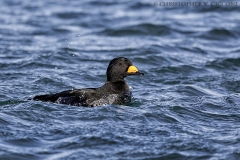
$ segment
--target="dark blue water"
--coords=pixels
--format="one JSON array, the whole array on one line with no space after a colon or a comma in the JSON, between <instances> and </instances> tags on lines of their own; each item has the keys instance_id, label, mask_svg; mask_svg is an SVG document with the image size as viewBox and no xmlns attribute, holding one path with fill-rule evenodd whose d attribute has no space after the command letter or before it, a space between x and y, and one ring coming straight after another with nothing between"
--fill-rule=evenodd
<instances>
[{"instance_id":1,"label":"dark blue water","mask_svg":"<svg viewBox=\"0 0 240 160\"><path fill-rule=\"evenodd\" d=\"M125 0L119 1L110 0L106 1L85 0L79 1L57 0L43 0L39 1L25 0L6 0L0 2L0 159L171 159L240 159L240 153L240 8L239 4L235 5L210 5L211 1L205 6L160 6L157 1L151 2L146 0L132 1ZM104 84L106 78L105 74L107 66L110 60L118 56L128 57L141 71L145 72L145 76L125 78L132 88L134 98L131 104L125 105L110 105L92 108L78 107L28 100L39 94L54 93L75 88L98 87Z\"/></svg>"}]
</instances>

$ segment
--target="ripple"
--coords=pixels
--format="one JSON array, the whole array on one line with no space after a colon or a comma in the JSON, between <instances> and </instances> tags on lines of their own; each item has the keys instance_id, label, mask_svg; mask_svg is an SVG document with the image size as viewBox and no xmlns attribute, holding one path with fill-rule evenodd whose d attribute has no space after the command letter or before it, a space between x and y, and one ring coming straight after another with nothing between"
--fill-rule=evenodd
<instances>
[{"instance_id":1,"label":"ripple","mask_svg":"<svg viewBox=\"0 0 240 160\"><path fill-rule=\"evenodd\" d=\"M88 15L87 13L80 12L66 11L64 12L60 12L55 14L55 16L57 16L59 18L69 20L70 19L74 19L81 18L85 16L89 16Z\"/></svg>"},{"instance_id":2,"label":"ripple","mask_svg":"<svg viewBox=\"0 0 240 160\"><path fill-rule=\"evenodd\" d=\"M232 39L236 39L237 35L238 36L235 31L233 31L223 28L214 28L207 32L202 34L200 37L201 37L214 40L221 40Z\"/></svg>"},{"instance_id":3,"label":"ripple","mask_svg":"<svg viewBox=\"0 0 240 160\"><path fill-rule=\"evenodd\" d=\"M176 91L182 93L180 94L184 94L186 96L201 96L199 97L204 96L218 96L222 94L220 94L215 92L207 89L202 88L198 86L190 85L186 85L188 86L180 86L176 88Z\"/></svg>"},{"instance_id":4,"label":"ripple","mask_svg":"<svg viewBox=\"0 0 240 160\"><path fill-rule=\"evenodd\" d=\"M141 36L145 35L160 36L169 35L171 33L171 29L167 26L163 25L158 25L146 23L146 24L133 25L120 28L114 29L107 29L99 33L102 35L115 36Z\"/></svg>"},{"instance_id":5,"label":"ripple","mask_svg":"<svg viewBox=\"0 0 240 160\"><path fill-rule=\"evenodd\" d=\"M220 58L222 59L218 59L213 61L206 64L206 67L210 67L218 70L229 70L238 71L240 66L240 58Z\"/></svg>"}]
</instances>

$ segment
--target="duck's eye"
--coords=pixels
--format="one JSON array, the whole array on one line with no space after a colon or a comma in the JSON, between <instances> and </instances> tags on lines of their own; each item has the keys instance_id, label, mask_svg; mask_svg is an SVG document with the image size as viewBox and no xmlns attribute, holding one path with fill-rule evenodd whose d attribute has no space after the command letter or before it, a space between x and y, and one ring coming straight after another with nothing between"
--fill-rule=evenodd
<instances>
[{"instance_id":1,"label":"duck's eye","mask_svg":"<svg viewBox=\"0 0 240 160\"><path fill-rule=\"evenodd\" d=\"M119 66L122 66L122 63L119 63Z\"/></svg>"}]
</instances>

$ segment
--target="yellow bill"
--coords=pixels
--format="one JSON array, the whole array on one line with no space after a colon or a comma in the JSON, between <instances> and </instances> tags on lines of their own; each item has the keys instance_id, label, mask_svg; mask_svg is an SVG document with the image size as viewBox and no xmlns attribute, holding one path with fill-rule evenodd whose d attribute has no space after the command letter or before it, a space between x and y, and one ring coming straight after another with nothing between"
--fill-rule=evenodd
<instances>
[{"instance_id":1,"label":"yellow bill","mask_svg":"<svg viewBox=\"0 0 240 160\"><path fill-rule=\"evenodd\" d=\"M130 73L134 73L138 72L138 69L134 66L133 65L129 67L127 72Z\"/></svg>"}]
</instances>

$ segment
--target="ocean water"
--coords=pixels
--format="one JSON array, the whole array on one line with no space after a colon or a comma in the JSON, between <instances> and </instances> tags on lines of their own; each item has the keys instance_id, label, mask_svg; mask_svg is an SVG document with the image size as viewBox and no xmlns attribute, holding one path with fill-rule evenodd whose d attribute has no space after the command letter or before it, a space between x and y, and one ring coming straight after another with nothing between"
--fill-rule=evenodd
<instances>
[{"instance_id":1,"label":"ocean water","mask_svg":"<svg viewBox=\"0 0 240 160\"><path fill-rule=\"evenodd\" d=\"M211 1L206 1L207 5L190 4L186 6L176 4L172 6L166 2L141 0L135 1L124 0L120 1L74 0L43 0L39 1L23 0L6 0L0 2L0 123L0 159L106 159L209 159L213 160L226 159L240 159L240 4ZM125 78L133 92L133 101L127 105L110 105L91 108L79 107L35 101L31 100L35 95L59 92L65 90L79 88L100 87L106 80L106 69L111 59L120 56L129 58L145 75Z\"/></svg>"}]
</instances>

